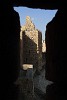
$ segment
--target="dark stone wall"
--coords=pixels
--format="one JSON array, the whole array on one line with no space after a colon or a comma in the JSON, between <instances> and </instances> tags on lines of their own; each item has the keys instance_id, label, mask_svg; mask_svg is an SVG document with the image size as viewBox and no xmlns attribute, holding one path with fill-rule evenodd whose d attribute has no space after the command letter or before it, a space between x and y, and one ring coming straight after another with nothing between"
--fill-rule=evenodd
<instances>
[{"instance_id":1,"label":"dark stone wall","mask_svg":"<svg viewBox=\"0 0 67 100\"><path fill-rule=\"evenodd\" d=\"M19 53L20 47L20 26L19 17L18 13L14 11L12 6L11 3L7 2L3 1L5 2L0 1L1 6L0 7L0 84L1 82L0 89L2 98L0 99L5 100L5 99L8 100L17 100L17 92L18 86L13 83L17 80L19 74L20 62L20 51Z\"/></svg>"},{"instance_id":2,"label":"dark stone wall","mask_svg":"<svg viewBox=\"0 0 67 100\"><path fill-rule=\"evenodd\" d=\"M65 7L66 9L66 6L63 6L67 3L66 2L65 0L16 0L12 1L13 5L16 6L24 6L32 8L36 8L47 9L59 9Z\"/></svg>"},{"instance_id":3,"label":"dark stone wall","mask_svg":"<svg viewBox=\"0 0 67 100\"><path fill-rule=\"evenodd\" d=\"M24 32L21 34L23 34L22 38L23 36L23 64L33 64L34 66L35 67L36 67L35 64L37 60L37 55L36 48L37 50L37 45L32 39L31 40L29 36L26 35L29 34ZM30 36L32 35L30 34L29 32ZM34 55L35 55L35 56L34 57ZM35 61L35 59L36 59L36 60Z\"/></svg>"},{"instance_id":4,"label":"dark stone wall","mask_svg":"<svg viewBox=\"0 0 67 100\"><path fill-rule=\"evenodd\" d=\"M31 2L24 1L22 0L22 4L21 5L21 0L16 0L14 1L10 0L4 1L6 0L0 0L0 86L1 96L0 98L3 100L17 100L18 98L18 86L13 83L17 80L19 74L20 60L20 35L20 26L19 17L18 13L13 10L13 6L18 6L20 5L29 7L34 8L52 9L60 9L57 13L54 19L47 25L46 36L47 53L46 54L46 79L53 81L55 83L52 85L47 87L46 98L46 100L57 100L61 99L62 100L66 100L66 98L67 84L66 79L67 81L67 72L66 68L67 64L67 48L66 50L67 42L67 38L66 34L67 30L66 23L67 21L66 10L64 10L60 8L67 8L65 7L67 6L63 7L65 4L65 0L62 0L62 3L58 0L60 2L54 2L51 0L50 2L45 0L46 1L42 3L42 1L39 2L39 0Z\"/></svg>"},{"instance_id":5,"label":"dark stone wall","mask_svg":"<svg viewBox=\"0 0 67 100\"><path fill-rule=\"evenodd\" d=\"M67 59L66 61L67 55L67 51L66 47L67 41L66 37L67 39L66 34L67 36L66 32L67 30L66 19L67 21L66 16L66 12L63 10L59 10L56 14L56 15L50 23L49 22L46 28L46 50L47 48L46 59L47 62L46 67L46 78L52 81L58 81L62 80L66 77L65 73L66 75L66 69L67 61L66 63Z\"/></svg>"},{"instance_id":6,"label":"dark stone wall","mask_svg":"<svg viewBox=\"0 0 67 100\"><path fill-rule=\"evenodd\" d=\"M46 79L54 82L54 84L47 87L47 91L46 95L47 99L45 100L57 100L61 99L62 100L66 100L65 97L67 97L66 94L67 84L66 86L67 82L67 67L66 69L67 63L67 33L66 35L67 29L67 22L66 24L67 19L66 10L60 9L62 10L58 10L58 13L57 11L56 15L51 22L48 23L46 27L46 39L45 37L46 41L46 76L45 74Z\"/></svg>"}]
</instances>

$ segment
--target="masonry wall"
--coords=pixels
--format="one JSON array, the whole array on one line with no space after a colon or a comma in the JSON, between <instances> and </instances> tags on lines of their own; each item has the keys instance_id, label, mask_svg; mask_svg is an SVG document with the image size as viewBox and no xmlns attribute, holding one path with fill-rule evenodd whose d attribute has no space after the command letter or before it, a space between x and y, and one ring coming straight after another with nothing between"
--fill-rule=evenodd
<instances>
[{"instance_id":1,"label":"masonry wall","mask_svg":"<svg viewBox=\"0 0 67 100\"><path fill-rule=\"evenodd\" d=\"M27 32L24 34L24 32L22 34L23 34L23 63L32 64L35 65L36 62L37 61L37 52L36 52L37 46L36 43L34 43L34 41L31 39L31 37L32 36L30 32L28 33ZM28 35L28 34L30 34ZM30 37L29 36L30 35ZM36 60L36 61L35 60Z\"/></svg>"},{"instance_id":2,"label":"masonry wall","mask_svg":"<svg viewBox=\"0 0 67 100\"><path fill-rule=\"evenodd\" d=\"M42 59L42 50L41 47L42 49L41 45L39 48L39 43L37 42L41 41L40 42L42 45L41 40L42 40L40 37L40 41L38 38L38 33L39 35L38 31L33 31L35 32L31 31L32 32L28 31L30 32L26 31L25 30L25 34L23 31L22 35L23 33L23 63L27 63L35 65L34 66L34 68L39 69L40 66L41 68L41 62L42 64L41 60L42 61L41 57ZM40 58L39 59L39 57L40 57ZM40 63L40 64L39 65L39 63Z\"/></svg>"},{"instance_id":3,"label":"masonry wall","mask_svg":"<svg viewBox=\"0 0 67 100\"><path fill-rule=\"evenodd\" d=\"M42 68L42 34L39 30L38 32L38 52L39 50L38 55L38 62L39 70L43 69Z\"/></svg>"},{"instance_id":4,"label":"masonry wall","mask_svg":"<svg viewBox=\"0 0 67 100\"><path fill-rule=\"evenodd\" d=\"M28 17L27 15L26 20L25 26L22 26L21 30L22 34L23 44L23 51L22 49L23 53L23 57L22 61L23 59L23 64L26 64L24 63L28 64L32 64L35 66L33 67L37 69L37 70L41 69L42 59L42 33L36 29L35 30L35 26L32 22L29 16Z\"/></svg>"},{"instance_id":5,"label":"masonry wall","mask_svg":"<svg viewBox=\"0 0 67 100\"><path fill-rule=\"evenodd\" d=\"M4 99L9 100L17 100L17 92L18 90L15 84L14 83L18 76L19 56L20 55L19 52L19 33L20 29L19 24L19 17L17 13L13 10L13 6L22 5L26 6L35 8L52 9L58 9L60 8L59 16L57 20L55 18L52 23L52 25L47 26L47 29L49 26L49 29L48 29L50 34L47 34L46 43L47 41L47 59L50 59L50 55L52 55L53 54L52 59L53 59L55 53L57 59L55 59L56 63L53 63L53 65L58 65L57 69L58 70L53 72L55 72L54 77L56 78L49 78L54 74L49 75L47 74L46 77L49 80L55 81L57 80L59 84L54 84L54 85L47 88L47 99L45 100L66 100L67 96L67 77L67 48L66 50L67 42L67 38L66 34L67 30L67 20L66 9L63 8L66 8L66 4L65 0L59 0L54 2L52 1L47 0L47 3L45 0L43 4L41 0L40 2L37 0L37 1L32 3L32 0L31 3L26 1L21 3L21 1L15 0L15 2L10 0L4 1L6 0L0 0L0 72L1 70L0 77L0 83L1 99L4 100ZM47 67L47 70L49 70L45 72L51 72L50 70L51 69ZM54 46L50 44L55 43L55 49L53 48ZM47 60L47 64L49 62L50 64L50 60ZM54 69L57 67L53 66L51 67ZM54 34L54 32L58 32L58 34ZM53 50L53 53L51 53L52 52ZM62 11L62 15L61 13ZM57 45L56 43L57 41ZM63 50L62 48L63 46ZM51 63L50 65L52 65ZM58 75L57 73L58 71ZM60 45L61 44L63 45ZM60 81L61 80L63 81Z\"/></svg>"},{"instance_id":6,"label":"masonry wall","mask_svg":"<svg viewBox=\"0 0 67 100\"><path fill-rule=\"evenodd\" d=\"M44 39L42 42L42 53L46 52L46 44Z\"/></svg>"}]
</instances>

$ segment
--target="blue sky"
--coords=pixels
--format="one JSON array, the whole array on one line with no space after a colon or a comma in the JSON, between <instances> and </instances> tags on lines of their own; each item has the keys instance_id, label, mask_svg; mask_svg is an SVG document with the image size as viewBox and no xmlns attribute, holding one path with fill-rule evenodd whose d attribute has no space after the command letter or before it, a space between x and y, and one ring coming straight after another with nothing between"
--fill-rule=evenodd
<instances>
[{"instance_id":1,"label":"blue sky","mask_svg":"<svg viewBox=\"0 0 67 100\"><path fill-rule=\"evenodd\" d=\"M26 18L26 16L30 16L32 21L34 24L36 28L37 29L41 31L42 33L42 39L45 39L45 32L47 23L50 22L55 15L57 11L58 10L49 10L39 9L35 9L24 7L14 7L14 10L18 12L20 17L20 22L21 26L25 24Z\"/></svg>"}]
</instances>

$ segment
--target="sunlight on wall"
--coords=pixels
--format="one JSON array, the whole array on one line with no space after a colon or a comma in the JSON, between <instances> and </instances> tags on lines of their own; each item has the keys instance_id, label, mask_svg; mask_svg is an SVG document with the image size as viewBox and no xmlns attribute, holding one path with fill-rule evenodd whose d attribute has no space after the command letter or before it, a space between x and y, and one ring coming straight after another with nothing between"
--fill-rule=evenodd
<instances>
[{"instance_id":1,"label":"sunlight on wall","mask_svg":"<svg viewBox=\"0 0 67 100\"><path fill-rule=\"evenodd\" d=\"M58 10L49 10L39 9L35 9L24 7L14 7L14 10L18 12L20 17L20 22L21 26L25 24L26 16L30 16L32 20L32 21L35 25L36 29L40 30L42 33L42 39L45 40L45 35L46 27L47 23L48 23L52 20L55 15L57 11Z\"/></svg>"}]
</instances>

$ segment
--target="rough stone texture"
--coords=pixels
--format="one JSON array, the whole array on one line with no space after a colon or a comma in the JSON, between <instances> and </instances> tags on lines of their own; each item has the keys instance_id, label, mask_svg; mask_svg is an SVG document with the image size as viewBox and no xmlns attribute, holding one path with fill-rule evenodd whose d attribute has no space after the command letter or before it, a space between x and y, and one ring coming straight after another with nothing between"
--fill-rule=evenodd
<instances>
[{"instance_id":1,"label":"rough stone texture","mask_svg":"<svg viewBox=\"0 0 67 100\"><path fill-rule=\"evenodd\" d=\"M23 62L22 58L23 60L23 42L22 35L22 31L20 31L20 66L22 66ZM21 30L21 29L20 28L20 30Z\"/></svg>"},{"instance_id":2,"label":"rough stone texture","mask_svg":"<svg viewBox=\"0 0 67 100\"><path fill-rule=\"evenodd\" d=\"M46 79L47 79L54 82L54 84L50 86L47 87L46 100L66 100L65 97L67 97L66 93L67 85L66 87L67 81L67 69L66 71L67 67L66 69L67 63L67 38L66 34L67 30L67 23L66 25L67 18L66 11L64 10L58 10L58 13L57 11L56 15L51 22L49 22L46 28Z\"/></svg>"},{"instance_id":3,"label":"rough stone texture","mask_svg":"<svg viewBox=\"0 0 67 100\"><path fill-rule=\"evenodd\" d=\"M37 70L41 69L42 59L42 33L36 29L35 28L34 24L32 22L30 17L28 15L26 18L26 22L24 26L22 26L21 31L20 35L21 33L22 35L21 34L22 38L23 46L22 53L23 51L23 56L22 60L23 64L32 64L35 66L33 67L37 69Z\"/></svg>"},{"instance_id":4,"label":"rough stone texture","mask_svg":"<svg viewBox=\"0 0 67 100\"><path fill-rule=\"evenodd\" d=\"M22 94L24 95L24 100L33 100L34 98L34 90L33 77L33 65L28 64L24 64L24 66L23 64L24 70L20 70L20 75L18 83L19 81L20 83L20 99L18 100L22 100L23 99Z\"/></svg>"},{"instance_id":5,"label":"rough stone texture","mask_svg":"<svg viewBox=\"0 0 67 100\"><path fill-rule=\"evenodd\" d=\"M57 9L64 8L62 9L61 10L62 14L62 16L60 12L59 14L59 18L58 20L55 19L53 23L52 28L53 31L51 32L52 34L54 30L58 32L58 34L54 35L48 34L48 37L52 36L52 38L48 39L47 40L48 48L46 49L51 48L55 47L53 45L49 45L48 41L51 40L53 44L53 42L55 42L57 51L54 49L53 48L53 53L54 55L56 51L56 57L58 59L53 60L59 63L56 65L60 66L61 65L63 67L56 67L60 70L58 70L59 75L57 74L54 81L58 80L59 82L59 79L62 80L62 83L60 80L59 84L55 84L49 88L47 90L47 99L45 100L57 100L61 99L62 100L66 100L67 95L66 93L67 89L67 85L66 81L67 77L66 78L67 74L66 75L67 71L66 69L67 61L67 52L66 48L67 44L67 38L66 34L67 30L66 23L67 22L66 9L64 12L63 9L66 8L66 0L48 0L44 0L44 2L37 0L36 1L32 0L30 2L25 0L5 0L0 0L0 59L0 65L1 65L0 69L2 73L0 76L0 84L1 82L0 89L1 93L0 93L2 98L0 99L4 100L17 100L17 96L16 91L17 93L17 88L14 87L16 87L13 83L18 75L16 71L17 71L17 67L14 66L16 65L20 65L16 63L20 62L19 61L18 53L19 49L18 45L19 43L19 41L15 40L19 38L18 37L17 35L20 28L19 27L19 18L17 14L12 10L12 7L15 6L19 5L26 6L33 8L53 9ZM50 58L49 56L51 55L48 51L47 53L48 58ZM52 81L55 78L51 78ZM59 78L58 77L58 76L62 76ZM51 31L50 27L49 25L49 28ZM55 66L53 69L56 68ZM63 15L63 19L62 17ZM56 29L55 27L56 25ZM52 50L48 50L50 51ZM57 24L56 22L57 21ZM55 41L52 41L53 40ZM62 45L59 45L60 44ZM15 48L16 47L18 48ZM60 74L61 73L63 74ZM55 77L55 74L54 75ZM23 98L23 95L22 96ZM63 96L60 96L61 95ZM16 99L15 98L16 96Z\"/></svg>"},{"instance_id":6,"label":"rough stone texture","mask_svg":"<svg viewBox=\"0 0 67 100\"><path fill-rule=\"evenodd\" d=\"M46 87L51 84L52 84L52 82L48 80L46 80L45 75L45 68L43 68L40 74L41 75L36 75L34 78L34 87L38 89L43 93L41 94L45 94L46 92Z\"/></svg>"}]
</instances>

